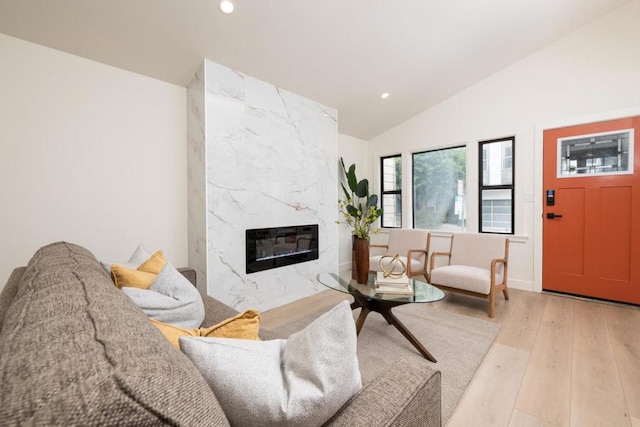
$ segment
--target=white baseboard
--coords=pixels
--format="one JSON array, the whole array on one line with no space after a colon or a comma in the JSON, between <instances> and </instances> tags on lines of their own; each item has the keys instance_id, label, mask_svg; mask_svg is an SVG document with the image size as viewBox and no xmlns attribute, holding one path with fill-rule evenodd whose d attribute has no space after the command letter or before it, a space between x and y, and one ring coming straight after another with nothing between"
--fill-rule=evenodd
<instances>
[{"instance_id":1,"label":"white baseboard","mask_svg":"<svg viewBox=\"0 0 640 427\"><path fill-rule=\"evenodd\" d=\"M352 265L351 261L349 261L347 262L339 263L338 266L339 272L345 271L346 270L350 270Z\"/></svg>"},{"instance_id":2,"label":"white baseboard","mask_svg":"<svg viewBox=\"0 0 640 427\"><path fill-rule=\"evenodd\" d=\"M517 289L522 290L529 291L533 292L534 290L532 281L520 280L516 279L508 278L508 287L512 289Z\"/></svg>"}]
</instances>

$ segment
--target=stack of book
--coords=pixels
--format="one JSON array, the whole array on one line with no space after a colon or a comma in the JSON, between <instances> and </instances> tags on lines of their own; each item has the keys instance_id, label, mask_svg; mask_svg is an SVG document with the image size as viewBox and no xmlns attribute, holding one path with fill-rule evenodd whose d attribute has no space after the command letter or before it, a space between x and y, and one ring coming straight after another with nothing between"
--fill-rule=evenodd
<instances>
[{"instance_id":1,"label":"stack of book","mask_svg":"<svg viewBox=\"0 0 640 427\"><path fill-rule=\"evenodd\" d=\"M388 295L413 295L414 291L409 278L404 273L400 278L384 277L384 273L378 271L376 279L375 286L376 293Z\"/></svg>"}]
</instances>

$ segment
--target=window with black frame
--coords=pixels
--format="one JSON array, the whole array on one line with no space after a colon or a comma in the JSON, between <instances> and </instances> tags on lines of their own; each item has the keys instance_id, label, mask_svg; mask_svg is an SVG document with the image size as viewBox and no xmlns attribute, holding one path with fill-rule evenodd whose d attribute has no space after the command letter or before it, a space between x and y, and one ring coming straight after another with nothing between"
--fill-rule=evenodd
<instances>
[{"instance_id":1,"label":"window with black frame","mask_svg":"<svg viewBox=\"0 0 640 427\"><path fill-rule=\"evenodd\" d=\"M413 201L413 220L414 228L447 231L466 231L466 146L460 146L414 153L412 161Z\"/></svg>"},{"instance_id":2,"label":"window with black frame","mask_svg":"<svg viewBox=\"0 0 640 427\"><path fill-rule=\"evenodd\" d=\"M381 157L380 162L381 190L381 205L383 212L381 219L381 226L384 228L402 228L402 159L400 154L391 156Z\"/></svg>"},{"instance_id":3,"label":"window with black frame","mask_svg":"<svg viewBox=\"0 0 640 427\"><path fill-rule=\"evenodd\" d=\"M514 234L514 154L515 136L479 142L479 201L479 233Z\"/></svg>"}]
</instances>

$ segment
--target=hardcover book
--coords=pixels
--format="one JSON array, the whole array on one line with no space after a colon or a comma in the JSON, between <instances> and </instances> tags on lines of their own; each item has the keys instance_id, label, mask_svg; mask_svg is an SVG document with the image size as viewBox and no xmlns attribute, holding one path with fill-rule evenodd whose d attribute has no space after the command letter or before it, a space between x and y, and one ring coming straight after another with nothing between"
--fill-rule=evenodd
<instances>
[{"instance_id":1,"label":"hardcover book","mask_svg":"<svg viewBox=\"0 0 640 427\"><path fill-rule=\"evenodd\" d=\"M384 272L377 272L376 283L381 285L401 287L405 287L410 284L410 279L404 274L398 278L388 277L384 277Z\"/></svg>"}]
</instances>

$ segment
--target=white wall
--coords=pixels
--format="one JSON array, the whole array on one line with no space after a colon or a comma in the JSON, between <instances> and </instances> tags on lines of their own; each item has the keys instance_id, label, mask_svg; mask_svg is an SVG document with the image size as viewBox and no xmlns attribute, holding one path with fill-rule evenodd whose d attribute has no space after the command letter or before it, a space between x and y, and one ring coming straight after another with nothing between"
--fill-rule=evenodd
<instances>
[{"instance_id":1,"label":"white wall","mask_svg":"<svg viewBox=\"0 0 640 427\"><path fill-rule=\"evenodd\" d=\"M373 164L371 158L368 154L368 142L357 138L342 134L338 134L338 157L342 157L347 168L352 164L356 164L356 175L359 180L368 179L371 181ZM351 268L352 244L352 232L351 228L341 223L338 228L338 237L339 253L338 257L339 269L342 270ZM340 166L338 171L339 183L343 178L343 173ZM340 187L338 189L338 198L344 198L344 193Z\"/></svg>"},{"instance_id":2,"label":"white wall","mask_svg":"<svg viewBox=\"0 0 640 427\"><path fill-rule=\"evenodd\" d=\"M410 166L411 152L467 143L467 157L468 231L478 231L478 194L477 141L515 134L516 177L515 184L515 241L511 246L509 278L512 287L524 289L540 289L540 283L534 284L534 270L541 268L534 264L534 255L541 243L538 231L541 223L541 191L537 191L541 181L541 164L533 162L537 151L535 139L536 129L548 122L561 120L572 122L586 116L592 117L607 116L613 111L626 110L640 106L640 15L640 1L636 0L564 38L373 139L370 144L369 155L375 160L379 154L389 154L390 150L403 153L405 166ZM410 187L405 186L404 202L409 203ZM405 204L404 209L408 213L411 205Z\"/></svg>"},{"instance_id":3,"label":"white wall","mask_svg":"<svg viewBox=\"0 0 640 427\"><path fill-rule=\"evenodd\" d=\"M185 265L187 261L186 130L186 89L0 34L0 192L2 203L0 214L0 288L4 285L14 267L25 265L40 246L59 240L71 241L85 246L100 259L126 260L140 242L152 250L161 247L174 265Z\"/></svg>"}]
</instances>

